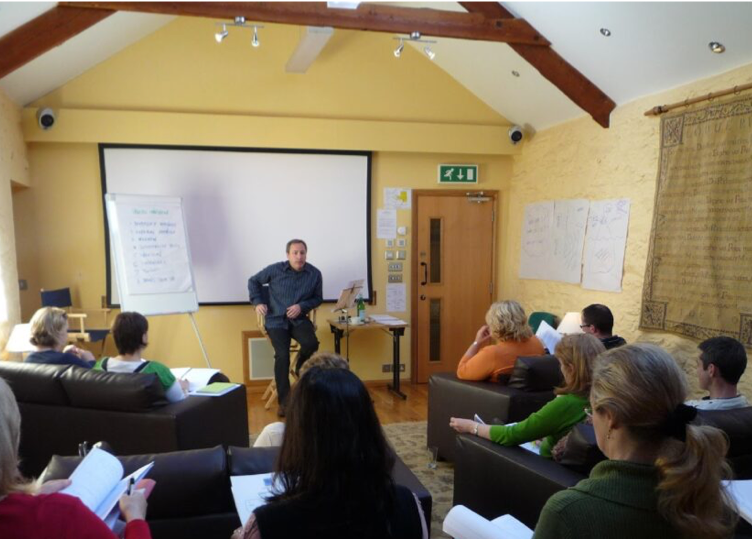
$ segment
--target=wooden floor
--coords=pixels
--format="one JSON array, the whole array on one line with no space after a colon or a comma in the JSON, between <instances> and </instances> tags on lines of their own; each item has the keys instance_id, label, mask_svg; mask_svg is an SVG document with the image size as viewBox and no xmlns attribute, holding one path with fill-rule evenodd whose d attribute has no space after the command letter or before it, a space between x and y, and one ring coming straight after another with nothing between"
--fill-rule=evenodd
<instances>
[{"instance_id":1,"label":"wooden floor","mask_svg":"<svg viewBox=\"0 0 752 539\"><path fill-rule=\"evenodd\" d=\"M382 424L417 421L425 421L427 416L428 384L418 384L402 383L401 389L407 396L406 401L388 391L386 384L374 383L367 385L373 400L375 409ZM258 388L248 388L248 409L249 431L253 434L258 434L265 425L279 420L276 414L277 409L276 402L268 411L264 409L264 404L261 398L263 390Z\"/></svg>"}]
</instances>

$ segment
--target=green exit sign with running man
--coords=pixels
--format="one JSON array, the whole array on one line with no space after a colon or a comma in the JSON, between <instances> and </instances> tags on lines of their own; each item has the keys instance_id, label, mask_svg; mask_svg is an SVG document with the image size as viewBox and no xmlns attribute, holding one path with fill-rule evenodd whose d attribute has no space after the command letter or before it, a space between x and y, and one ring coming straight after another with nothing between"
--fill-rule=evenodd
<instances>
[{"instance_id":1,"label":"green exit sign with running man","mask_svg":"<svg viewBox=\"0 0 752 539\"><path fill-rule=\"evenodd\" d=\"M478 165L454 164L439 164L438 179L438 183L458 184L477 183L478 181Z\"/></svg>"}]
</instances>

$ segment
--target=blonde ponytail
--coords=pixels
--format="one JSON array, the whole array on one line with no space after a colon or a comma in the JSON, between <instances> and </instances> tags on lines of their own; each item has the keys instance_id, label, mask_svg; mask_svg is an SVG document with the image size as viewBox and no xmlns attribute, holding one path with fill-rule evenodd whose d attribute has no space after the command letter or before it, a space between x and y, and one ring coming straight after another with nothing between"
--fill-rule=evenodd
<instances>
[{"instance_id":1,"label":"blonde ponytail","mask_svg":"<svg viewBox=\"0 0 752 539\"><path fill-rule=\"evenodd\" d=\"M731 469L724 459L729 445L725 434L716 428L705 426L686 425L686 442L670 439L665 440L655 464L660 476L658 488L658 511L684 537L708 539L723 539L731 537L738 518L734 504L721 484L721 480L731 478Z\"/></svg>"}]
</instances>

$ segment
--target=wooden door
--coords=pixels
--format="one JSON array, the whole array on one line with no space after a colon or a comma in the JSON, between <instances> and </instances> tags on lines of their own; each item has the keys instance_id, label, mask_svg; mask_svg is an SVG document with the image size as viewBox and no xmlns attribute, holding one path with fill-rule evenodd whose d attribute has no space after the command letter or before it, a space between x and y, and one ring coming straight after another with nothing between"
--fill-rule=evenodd
<instances>
[{"instance_id":1,"label":"wooden door","mask_svg":"<svg viewBox=\"0 0 752 539\"><path fill-rule=\"evenodd\" d=\"M495 254L495 218L496 192L414 191L414 200L412 301L413 350L415 381L425 384L432 373L455 371L462 356L474 339L476 332L484 323L485 314L493 299L493 278Z\"/></svg>"}]
</instances>

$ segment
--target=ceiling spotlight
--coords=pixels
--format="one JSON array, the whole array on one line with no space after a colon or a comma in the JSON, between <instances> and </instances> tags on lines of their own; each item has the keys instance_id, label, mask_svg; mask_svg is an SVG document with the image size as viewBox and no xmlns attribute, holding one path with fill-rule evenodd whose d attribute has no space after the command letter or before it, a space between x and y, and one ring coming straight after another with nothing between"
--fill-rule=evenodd
<instances>
[{"instance_id":1,"label":"ceiling spotlight","mask_svg":"<svg viewBox=\"0 0 752 539\"><path fill-rule=\"evenodd\" d=\"M257 28L258 27L254 26L252 42L251 43L254 48L256 48L260 46L260 42L258 38L258 33Z\"/></svg>"},{"instance_id":2,"label":"ceiling spotlight","mask_svg":"<svg viewBox=\"0 0 752 539\"><path fill-rule=\"evenodd\" d=\"M427 47L424 47L424 52L430 60L434 60L436 53L432 51L430 47L429 46L425 46Z\"/></svg>"},{"instance_id":3,"label":"ceiling spotlight","mask_svg":"<svg viewBox=\"0 0 752 539\"><path fill-rule=\"evenodd\" d=\"M520 77L520 73L518 71L514 70L512 72L511 70L511 74L515 77Z\"/></svg>"},{"instance_id":4,"label":"ceiling spotlight","mask_svg":"<svg viewBox=\"0 0 752 539\"><path fill-rule=\"evenodd\" d=\"M228 32L225 24L223 24L222 27L222 31L220 32L215 33L215 39L217 43L221 43L228 35Z\"/></svg>"},{"instance_id":5,"label":"ceiling spotlight","mask_svg":"<svg viewBox=\"0 0 752 539\"><path fill-rule=\"evenodd\" d=\"M611 32L607 27L606 29L605 27L600 29L600 33L605 37L609 37L611 36Z\"/></svg>"},{"instance_id":6,"label":"ceiling spotlight","mask_svg":"<svg viewBox=\"0 0 752 539\"><path fill-rule=\"evenodd\" d=\"M722 43L713 41L708 44L709 49L714 53L719 54L723 53L726 49L724 45Z\"/></svg>"},{"instance_id":7,"label":"ceiling spotlight","mask_svg":"<svg viewBox=\"0 0 752 539\"><path fill-rule=\"evenodd\" d=\"M416 41L421 39L421 33L418 31L413 31L415 32L411 32L410 36L408 37L412 40Z\"/></svg>"},{"instance_id":8,"label":"ceiling spotlight","mask_svg":"<svg viewBox=\"0 0 752 539\"><path fill-rule=\"evenodd\" d=\"M404 49L404 43L402 39L401 38L398 46L394 51L394 55L396 58L400 58L401 54Z\"/></svg>"}]
</instances>

